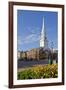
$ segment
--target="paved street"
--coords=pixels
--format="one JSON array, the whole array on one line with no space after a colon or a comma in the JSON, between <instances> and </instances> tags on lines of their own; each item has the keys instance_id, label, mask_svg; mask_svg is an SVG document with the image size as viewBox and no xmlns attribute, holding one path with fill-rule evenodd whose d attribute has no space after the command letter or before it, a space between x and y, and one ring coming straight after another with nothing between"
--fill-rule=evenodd
<instances>
[{"instance_id":1,"label":"paved street","mask_svg":"<svg viewBox=\"0 0 66 90\"><path fill-rule=\"evenodd\" d=\"M36 60L28 61L30 60L26 61L28 60L18 60L18 69L22 68L31 67L37 65L41 65L48 64L48 60L42 60L38 61Z\"/></svg>"}]
</instances>

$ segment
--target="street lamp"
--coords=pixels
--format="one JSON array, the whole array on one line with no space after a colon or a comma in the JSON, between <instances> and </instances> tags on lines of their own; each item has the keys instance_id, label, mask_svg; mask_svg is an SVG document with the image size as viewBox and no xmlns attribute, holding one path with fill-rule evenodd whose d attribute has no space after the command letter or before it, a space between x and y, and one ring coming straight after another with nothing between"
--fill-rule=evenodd
<instances>
[{"instance_id":1,"label":"street lamp","mask_svg":"<svg viewBox=\"0 0 66 90\"><path fill-rule=\"evenodd\" d=\"M50 64L54 63L53 62L53 49L54 45L52 41L51 43L51 63Z\"/></svg>"}]
</instances>

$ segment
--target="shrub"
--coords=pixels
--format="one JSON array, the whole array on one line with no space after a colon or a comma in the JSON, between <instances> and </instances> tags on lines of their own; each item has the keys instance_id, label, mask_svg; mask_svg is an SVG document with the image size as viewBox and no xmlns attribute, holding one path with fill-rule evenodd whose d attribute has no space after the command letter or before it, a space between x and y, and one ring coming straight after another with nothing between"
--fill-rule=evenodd
<instances>
[{"instance_id":1,"label":"shrub","mask_svg":"<svg viewBox=\"0 0 66 90\"><path fill-rule=\"evenodd\" d=\"M35 66L29 69L19 72L18 73L18 79L34 79L47 78L57 78L58 76L58 65L56 64L51 64L53 65L48 65L40 66L42 65L38 66Z\"/></svg>"}]
</instances>

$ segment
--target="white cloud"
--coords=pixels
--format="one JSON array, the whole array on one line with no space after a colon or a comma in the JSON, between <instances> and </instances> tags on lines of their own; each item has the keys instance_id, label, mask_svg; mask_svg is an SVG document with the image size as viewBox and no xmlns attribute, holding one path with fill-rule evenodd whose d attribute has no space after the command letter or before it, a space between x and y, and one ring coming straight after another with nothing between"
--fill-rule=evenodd
<instances>
[{"instance_id":1,"label":"white cloud","mask_svg":"<svg viewBox=\"0 0 66 90\"><path fill-rule=\"evenodd\" d=\"M32 34L33 32L33 34L38 33L38 31L41 29L37 27L27 27L28 32Z\"/></svg>"},{"instance_id":2,"label":"white cloud","mask_svg":"<svg viewBox=\"0 0 66 90\"><path fill-rule=\"evenodd\" d=\"M40 38L38 34L29 34L29 35L24 38L23 38L20 36L18 36L18 43L17 41L18 45L21 45L31 43L37 42Z\"/></svg>"}]
</instances>

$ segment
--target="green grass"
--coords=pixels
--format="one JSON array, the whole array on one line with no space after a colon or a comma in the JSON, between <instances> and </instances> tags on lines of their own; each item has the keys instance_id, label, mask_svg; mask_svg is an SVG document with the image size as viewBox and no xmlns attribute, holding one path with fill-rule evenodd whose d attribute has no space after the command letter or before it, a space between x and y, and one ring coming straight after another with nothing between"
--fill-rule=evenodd
<instances>
[{"instance_id":1,"label":"green grass","mask_svg":"<svg viewBox=\"0 0 66 90\"><path fill-rule=\"evenodd\" d=\"M43 65L45 66L40 65L29 68L26 69L28 70L24 70L20 72L18 72L18 80L23 79L35 79L48 78L57 78L58 76L58 65L57 64L54 64L50 65Z\"/></svg>"}]
</instances>

